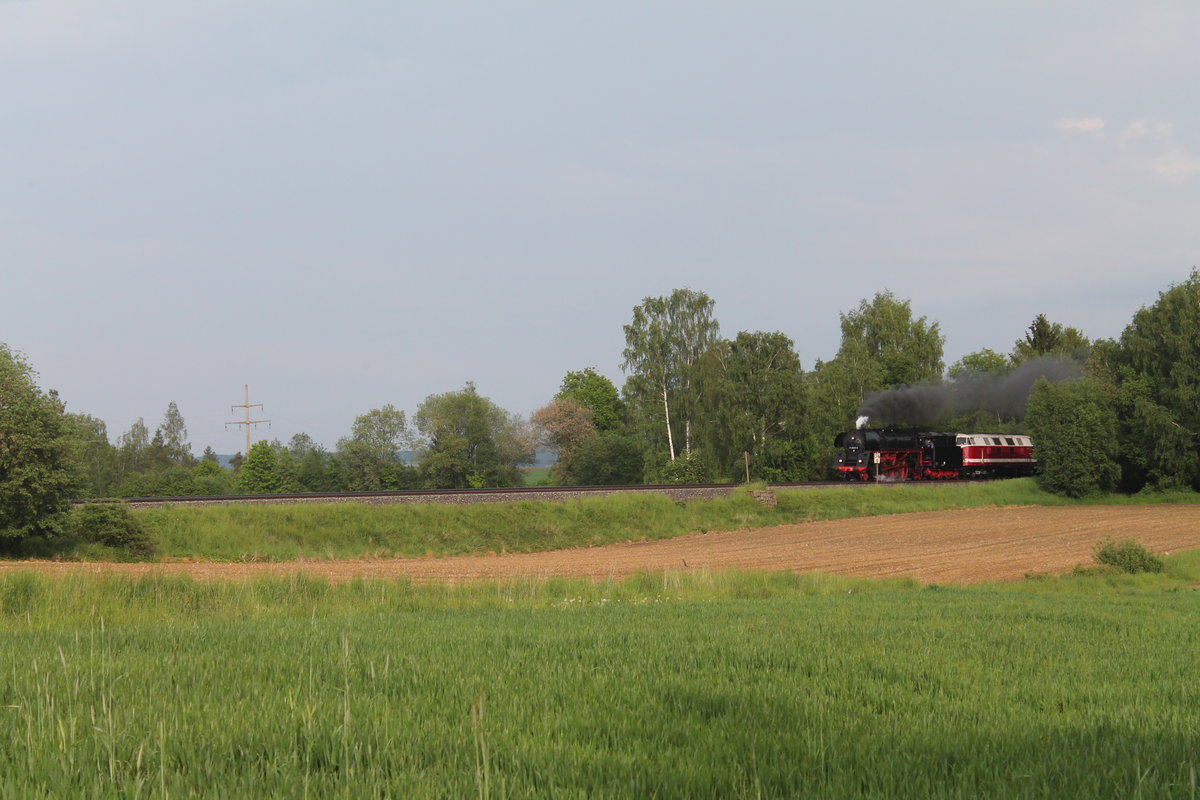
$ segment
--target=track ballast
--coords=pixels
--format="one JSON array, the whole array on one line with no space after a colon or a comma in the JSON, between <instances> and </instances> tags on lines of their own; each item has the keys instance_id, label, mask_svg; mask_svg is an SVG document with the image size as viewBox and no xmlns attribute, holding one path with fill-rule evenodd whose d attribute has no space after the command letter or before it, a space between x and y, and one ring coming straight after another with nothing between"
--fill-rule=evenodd
<instances>
[{"instance_id":1,"label":"track ballast","mask_svg":"<svg viewBox=\"0 0 1200 800\"><path fill-rule=\"evenodd\" d=\"M247 495L148 497L75 501L75 504L118 502L134 507L173 505L291 504L322 503L415 504L465 505L483 503L532 501L564 501L589 496L601 496L618 493L647 493L662 494L679 501L729 496L741 484L695 484L691 485L645 485L554 487L521 487L466 489L408 490L371 492L296 493ZM850 484L840 481L768 484L770 489L808 489L867 484Z\"/></svg>"}]
</instances>

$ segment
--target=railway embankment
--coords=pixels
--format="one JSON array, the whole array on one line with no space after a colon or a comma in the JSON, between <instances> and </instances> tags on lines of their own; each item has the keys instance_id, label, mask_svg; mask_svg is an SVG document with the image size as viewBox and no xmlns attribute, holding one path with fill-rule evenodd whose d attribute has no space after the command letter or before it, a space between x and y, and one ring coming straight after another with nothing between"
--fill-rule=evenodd
<instances>
[{"instance_id":1,"label":"railway embankment","mask_svg":"<svg viewBox=\"0 0 1200 800\"><path fill-rule=\"evenodd\" d=\"M317 502L295 502L295 498L268 498L274 502L199 501L197 505L158 500L133 509L133 514L155 539L157 558L236 562L430 557L537 552L667 539L699 533L749 530L816 521L977 508L1087 505L1039 491L1032 479L975 483L846 486L804 490L777 489L762 497L754 497L757 490L727 487L671 487L673 493L646 491L580 491L575 497L561 492L562 502L531 502L547 496L546 491L457 492L463 503L433 502L427 492L369 498L401 502L368 502L328 496ZM1196 503L1200 497L1193 492L1175 496L1098 498L1086 504ZM68 549L40 555L74 560L121 559L121 554Z\"/></svg>"}]
</instances>

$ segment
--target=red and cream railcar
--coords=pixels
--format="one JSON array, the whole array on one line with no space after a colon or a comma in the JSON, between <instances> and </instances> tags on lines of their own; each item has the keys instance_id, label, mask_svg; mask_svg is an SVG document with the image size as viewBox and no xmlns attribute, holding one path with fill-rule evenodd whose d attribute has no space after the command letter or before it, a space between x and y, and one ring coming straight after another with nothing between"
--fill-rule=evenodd
<instances>
[{"instance_id":1,"label":"red and cream railcar","mask_svg":"<svg viewBox=\"0 0 1200 800\"><path fill-rule=\"evenodd\" d=\"M956 443L962 452L962 472L964 477L1011 477L1032 475L1037 467L1033 452L1033 442L1029 436L992 434L956 434Z\"/></svg>"}]
</instances>

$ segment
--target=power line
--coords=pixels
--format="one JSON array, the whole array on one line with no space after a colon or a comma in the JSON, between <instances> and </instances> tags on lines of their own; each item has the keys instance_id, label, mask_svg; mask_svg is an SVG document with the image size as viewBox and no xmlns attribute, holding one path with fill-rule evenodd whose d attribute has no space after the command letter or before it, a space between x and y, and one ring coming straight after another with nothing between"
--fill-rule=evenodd
<instances>
[{"instance_id":1,"label":"power line","mask_svg":"<svg viewBox=\"0 0 1200 800\"><path fill-rule=\"evenodd\" d=\"M231 410L241 408L245 410L245 420L232 421L225 423L226 427L231 424L245 426L246 447L243 454L248 457L250 448L250 435L251 425L256 425L262 423L270 423L271 419L263 419L251 420L250 409L256 407L260 408L264 405L261 403L251 404L249 401L248 385L244 385L245 395L245 402L242 404L231 405Z\"/></svg>"}]
</instances>

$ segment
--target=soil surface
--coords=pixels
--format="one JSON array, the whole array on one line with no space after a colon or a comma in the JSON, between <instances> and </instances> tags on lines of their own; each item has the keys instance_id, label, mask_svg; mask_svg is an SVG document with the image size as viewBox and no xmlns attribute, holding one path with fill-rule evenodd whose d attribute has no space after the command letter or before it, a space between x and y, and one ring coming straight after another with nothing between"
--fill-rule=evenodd
<instances>
[{"instance_id":1,"label":"soil surface","mask_svg":"<svg viewBox=\"0 0 1200 800\"><path fill-rule=\"evenodd\" d=\"M1134 539L1158 554L1200 549L1200 505L1187 506L1081 507L1023 507L915 513L796 524L759 529L689 535L667 540L630 543L538 553L407 559L351 560L308 560L268 563L147 563L125 564L30 561L0 563L0 571L18 569L51 573L187 574L197 579L245 580L260 576L305 573L340 582L358 577L381 578L407 577L419 582L526 577L574 576L594 579L621 578L640 571L739 570L813 571L867 577L906 576L924 583L967 583L1018 579L1029 573L1061 573L1091 562L1094 546L1104 538Z\"/></svg>"}]
</instances>

